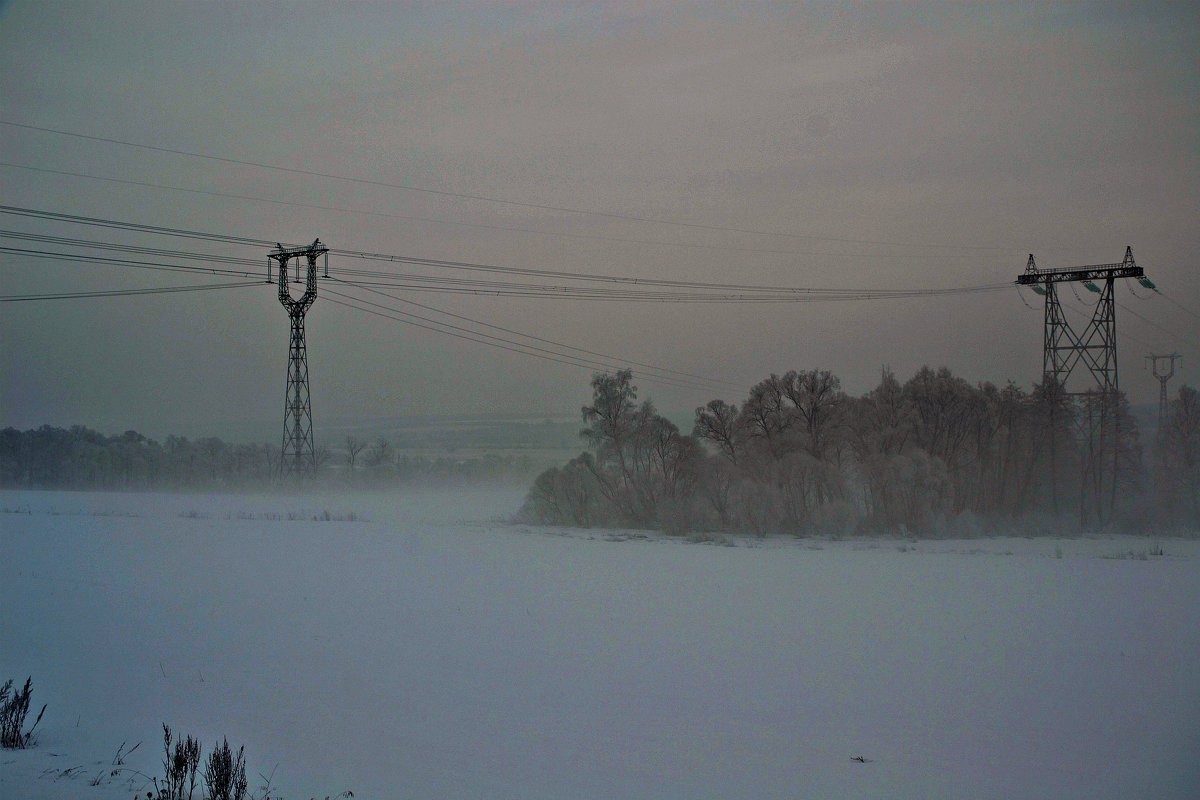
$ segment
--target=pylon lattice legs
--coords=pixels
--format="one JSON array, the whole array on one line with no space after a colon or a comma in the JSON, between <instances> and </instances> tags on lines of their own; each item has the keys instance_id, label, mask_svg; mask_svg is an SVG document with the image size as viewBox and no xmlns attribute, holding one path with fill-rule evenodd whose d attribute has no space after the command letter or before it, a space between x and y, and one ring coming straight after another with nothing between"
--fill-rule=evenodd
<instances>
[{"instance_id":1,"label":"pylon lattice legs","mask_svg":"<svg viewBox=\"0 0 1200 800\"><path fill-rule=\"evenodd\" d=\"M1064 387L1077 365L1082 364L1090 372L1099 390L1105 393L1118 391L1117 354L1113 280L1110 276L1106 281L1092 318L1082 332L1078 336L1068 323L1062 309L1054 282L1045 282L1045 306L1043 374Z\"/></svg>"},{"instance_id":2,"label":"pylon lattice legs","mask_svg":"<svg viewBox=\"0 0 1200 800\"><path fill-rule=\"evenodd\" d=\"M307 477L315 473L315 449L312 431L311 405L309 388L303 313L298 314L292 313L291 318L291 335L285 407L284 428L281 452L281 477Z\"/></svg>"}]
</instances>

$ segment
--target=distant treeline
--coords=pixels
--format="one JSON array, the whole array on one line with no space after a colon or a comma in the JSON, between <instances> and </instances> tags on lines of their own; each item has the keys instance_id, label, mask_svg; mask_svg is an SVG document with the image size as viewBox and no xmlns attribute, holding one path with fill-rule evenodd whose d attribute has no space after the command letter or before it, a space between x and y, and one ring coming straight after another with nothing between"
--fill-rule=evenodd
<instances>
[{"instance_id":1,"label":"distant treeline","mask_svg":"<svg viewBox=\"0 0 1200 800\"><path fill-rule=\"evenodd\" d=\"M216 437L192 439L170 435L161 443L131 430L119 435L107 436L83 426L62 428L45 425L24 432L11 427L0 430L0 486L11 488L104 489L234 489L271 487L279 472L280 448L266 444L229 444ZM369 444L347 435L342 452L324 446L317 448L317 486L376 488L411 482L496 481L526 482L538 471L531 457L524 455L431 456L407 454L394 448L386 437L378 437Z\"/></svg>"},{"instance_id":2,"label":"distant treeline","mask_svg":"<svg viewBox=\"0 0 1200 800\"><path fill-rule=\"evenodd\" d=\"M522 513L529 521L574 526L639 527L681 533L691 531L809 534L958 532L1021 519L1023 530L1094 529L1115 526L1141 530L1200 525L1200 397L1192 387L1181 388L1147 451L1123 394L1069 395L1051 381L1026 391L1015 385L971 384L945 369L924 368L904 383L885 371L878 386L859 398L847 395L830 371L812 370L773 375L753 386L740 406L716 399L697 409L691 436L682 432L647 401L638 402L630 371L594 375L592 403L581 410L588 449L564 466L551 468L536 478Z\"/></svg>"}]
</instances>

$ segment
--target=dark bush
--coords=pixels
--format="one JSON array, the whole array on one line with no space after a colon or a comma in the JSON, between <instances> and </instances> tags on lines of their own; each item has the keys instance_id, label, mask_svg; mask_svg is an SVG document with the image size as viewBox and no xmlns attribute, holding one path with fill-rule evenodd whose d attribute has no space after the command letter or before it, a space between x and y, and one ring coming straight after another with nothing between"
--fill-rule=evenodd
<instances>
[{"instance_id":1,"label":"dark bush","mask_svg":"<svg viewBox=\"0 0 1200 800\"><path fill-rule=\"evenodd\" d=\"M46 709L44 704L33 725L28 731L22 732L31 702L31 677L26 681L22 690L13 692L13 680L6 681L0 689L0 746L9 749L23 749L31 743L34 731Z\"/></svg>"},{"instance_id":2,"label":"dark bush","mask_svg":"<svg viewBox=\"0 0 1200 800\"><path fill-rule=\"evenodd\" d=\"M215 746L207 761L204 778L210 800L245 800L247 784L245 768L244 747L240 747L235 756L226 739L222 745Z\"/></svg>"}]
</instances>

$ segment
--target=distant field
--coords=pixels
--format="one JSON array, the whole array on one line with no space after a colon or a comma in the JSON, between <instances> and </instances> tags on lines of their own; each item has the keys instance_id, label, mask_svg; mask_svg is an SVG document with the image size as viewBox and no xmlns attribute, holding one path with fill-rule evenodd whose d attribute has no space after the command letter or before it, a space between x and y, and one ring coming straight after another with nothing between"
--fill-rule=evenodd
<instances>
[{"instance_id":1,"label":"distant field","mask_svg":"<svg viewBox=\"0 0 1200 800\"><path fill-rule=\"evenodd\" d=\"M0 492L0 543L7 563L0 585L0 679L34 677L34 705L49 704L37 748L0 752L0 794L5 800L85 798L127 800L146 783L130 772L109 776L117 748L143 742L126 766L159 776L162 722L211 744L221 736L246 747L253 790L271 772L273 793L294 800L351 790L359 798L1194 798L1200 776L1200 542L1129 537L911 542L896 540L734 540L730 548L628 532L544 529L506 523L523 498L519 489L306 497Z\"/></svg>"}]
</instances>

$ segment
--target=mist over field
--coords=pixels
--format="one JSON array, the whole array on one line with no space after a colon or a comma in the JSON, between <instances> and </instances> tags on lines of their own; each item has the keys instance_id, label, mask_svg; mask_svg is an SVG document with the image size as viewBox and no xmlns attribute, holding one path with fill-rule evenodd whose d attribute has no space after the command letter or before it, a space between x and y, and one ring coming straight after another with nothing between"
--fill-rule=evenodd
<instances>
[{"instance_id":1,"label":"mist over field","mask_svg":"<svg viewBox=\"0 0 1200 800\"><path fill-rule=\"evenodd\" d=\"M1200 293L1195 267L1200 160L1200 3L653 0L316 3L0 0L0 800L624 800L760 798L1194 800L1200 792Z\"/></svg>"},{"instance_id":2,"label":"mist over field","mask_svg":"<svg viewBox=\"0 0 1200 800\"><path fill-rule=\"evenodd\" d=\"M1184 384L1155 417L1134 412L1123 392L1071 394L1049 376L1027 391L1014 383L972 385L948 369L924 367L904 381L885 369L877 386L858 398L842 390L840 379L827 369L791 370L756 382L739 403L716 398L696 408L684 429L641 396L632 369L592 375L591 402L581 405L578 420L489 418L407 420L313 438L311 417L285 420L283 446L168 435L161 443L132 430L109 436L82 426L0 430L0 487L129 490L143 489L235 491L288 488L325 491L500 484L529 490L518 517L525 522L581 527L653 529L679 535L792 536L873 534L928 537L1023 531L1056 534L1118 530L1138 534L1193 535L1200 526L1200 393ZM309 438L293 439L293 424Z\"/></svg>"}]
</instances>

